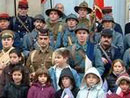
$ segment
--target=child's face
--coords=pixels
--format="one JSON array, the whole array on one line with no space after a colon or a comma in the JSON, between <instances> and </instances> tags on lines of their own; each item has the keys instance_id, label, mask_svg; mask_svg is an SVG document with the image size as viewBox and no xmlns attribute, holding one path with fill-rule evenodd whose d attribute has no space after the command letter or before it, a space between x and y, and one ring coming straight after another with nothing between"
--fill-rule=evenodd
<instances>
[{"instance_id":1,"label":"child's face","mask_svg":"<svg viewBox=\"0 0 130 98\"><path fill-rule=\"evenodd\" d=\"M124 69L124 67L122 66L120 62L116 62L113 66L113 72L116 74L120 74Z\"/></svg>"},{"instance_id":2,"label":"child's face","mask_svg":"<svg viewBox=\"0 0 130 98\"><path fill-rule=\"evenodd\" d=\"M11 64L17 64L21 59L21 57L17 57L19 56L15 53L12 53L8 56L10 56L10 60Z\"/></svg>"},{"instance_id":3,"label":"child's face","mask_svg":"<svg viewBox=\"0 0 130 98\"><path fill-rule=\"evenodd\" d=\"M126 80L124 83L120 83L120 87L122 91L123 92L127 92L130 88L130 86L127 82Z\"/></svg>"},{"instance_id":4,"label":"child's face","mask_svg":"<svg viewBox=\"0 0 130 98\"><path fill-rule=\"evenodd\" d=\"M64 88L67 88L71 86L71 79L68 77L63 77L62 80L62 84Z\"/></svg>"},{"instance_id":5,"label":"child's face","mask_svg":"<svg viewBox=\"0 0 130 98\"><path fill-rule=\"evenodd\" d=\"M38 76L38 80L41 84L45 84L47 81L47 76L43 74Z\"/></svg>"},{"instance_id":6,"label":"child's face","mask_svg":"<svg viewBox=\"0 0 130 98\"><path fill-rule=\"evenodd\" d=\"M15 71L12 73L12 77L15 84L20 84L22 80L22 73L19 71Z\"/></svg>"},{"instance_id":7,"label":"child's face","mask_svg":"<svg viewBox=\"0 0 130 98\"><path fill-rule=\"evenodd\" d=\"M91 87L95 85L99 82L99 78L95 75L90 73L91 74L88 74L85 78L86 82L88 87Z\"/></svg>"},{"instance_id":8,"label":"child's face","mask_svg":"<svg viewBox=\"0 0 130 98\"><path fill-rule=\"evenodd\" d=\"M61 55L60 54L56 54L55 59L55 65L60 66L64 65L67 61L68 60Z\"/></svg>"}]
</instances>

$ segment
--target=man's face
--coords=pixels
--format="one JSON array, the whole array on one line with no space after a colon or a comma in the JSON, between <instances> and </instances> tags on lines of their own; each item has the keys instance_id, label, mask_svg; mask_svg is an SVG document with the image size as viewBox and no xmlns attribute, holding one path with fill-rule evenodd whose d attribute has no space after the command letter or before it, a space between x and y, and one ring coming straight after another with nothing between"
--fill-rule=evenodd
<instances>
[{"instance_id":1,"label":"man's face","mask_svg":"<svg viewBox=\"0 0 130 98\"><path fill-rule=\"evenodd\" d=\"M63 5L59 3L59 4L56 5L57 9L61 11L62 12L64 12L64 6Z\"/></svg>"},{"instance_id":2,"label":"man's face","mask_svg":"<svg viewBox=\"0 0 130 98\"><path fill-rule=\"evenodd\" d=\"M26 8L18 8L18 14L21 16L26 16L28 11L28 9Z\"/></svg>"},{"instance_id":3,"label":"man's face","mask_svg":"<svg viewBox=\"0 0 130 98\"><path fill-rule=\"evenodd\" d=\"M7 20L2 19L1 21L0 19L0 29L3 30L8 29L10 22Z\"/></svg>"},{"instance_id":4,"label":"man's face","mask_svg":"<svg viewBox=\"0 0 130 98\"><path fill-rule=\"evenodd\" d=\"M87 31L85 30L78 30L76 34L78 41L80 44L85 44L87 40L89 35Z\"/></svg>"},{"instance_id":5,"label":"man's face","mask_svg":"<svg viewBox=\"0 0 130 98\"><path fill-rule=\"evenodd\" d=\"M49 45L50 41L49 36L40 36L39 34L38 39L38 41L39 45L43 48Z\"/></svg>"},{"instance_id":6,"label":"man's face","mask_svg":"<svg viewBox=\"0 0 130 98\"><path fill-rule=\"evenodd\" d=\"M105 21L103 24L104 29L111 29L113 25L113 22L109 21Z\"/></svg>"},{"instance_id":7,"label":"man's face","mask_svg":"<svg viewBox=\"0 0 130 98\"><path fill-rule=\"evenodd\" d=\"M36 20L34 23L34 25L37 30L41 28L44 28L45 27L45 23L44 22L40 20Z\"/></svg>"},{"instance_id":8,"label":"man's face","mask_svg":"<svg viewBox=\"0 0 130 98\"><path fill-rule=\"evenodd\" d=\"M68 19L67 22L68 27L72 28L76 27L77 23L78 22L74 19Z\"/></svg>"},{"instance_id":9,"label":"man's face","mask_svg":"<svg viewBox=\"0 0 130 98\"><path fill-rule=\"evenodd\" d=\"M112 41L112 37L107 36L103 35L101 38L101 44L104 46L111 46Z\"/></svg>"},{"instance_id":10,"label":"man's face","mask_svg":"<svg viewBox=\"0 0 130 98\"><path fill-rule=\"evenodd\" d=\"M78 12L80 18L86 18L87 14L87 12L86 8L80 8Z\"/></svg>"},{"instance_id":11,"label":"man's face","mask_svg":"<svg viewBox=\"0 0 130 98\"><path fill-rule=\"evenodd\" d=\"M59 15L58 14L56 11L51 11L49 15L50 20L53 21L57 21L59 19Z\"/></svg>"},{"instance_id":12,"label":"man's face","mask_svg":"<svg viewBox=\"0 0 130 98\"><path fill-rule=\"evenodd\" d=\"M12 47L14 40L10 37L8 38L2 38L2 42L3 48L8 49Z\"/></svg>"}]
</instances>

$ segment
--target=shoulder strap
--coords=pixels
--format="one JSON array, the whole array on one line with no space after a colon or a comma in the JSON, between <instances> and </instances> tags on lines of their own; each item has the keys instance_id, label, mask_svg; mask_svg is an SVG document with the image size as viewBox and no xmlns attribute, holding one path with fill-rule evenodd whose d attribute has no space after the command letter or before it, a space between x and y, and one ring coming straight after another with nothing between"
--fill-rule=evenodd
<instances>
[{"instance_id":1,"label":"shoulder strap","mask_svg":"<svg viewBox=\"0 0 130 98\"><path fill-rule=\"evenodd\" d=\"M33 50L35 51L32 51L31 56L31 64L33 62L34 58L34 56L37 50Z\"/></svg>"}]
</instances>

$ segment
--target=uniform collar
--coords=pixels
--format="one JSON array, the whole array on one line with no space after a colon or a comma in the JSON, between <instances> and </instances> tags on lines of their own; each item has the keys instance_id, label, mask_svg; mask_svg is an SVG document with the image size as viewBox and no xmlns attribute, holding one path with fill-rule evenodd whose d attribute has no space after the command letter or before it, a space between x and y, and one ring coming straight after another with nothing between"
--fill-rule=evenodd
<instances>
[{"instance_id":1,"label":"uniform collar","mask_svg":"<svg viewBox=\"0 0 130 98\"><path fill-rule=\"evenodd\" d=\"M87 51L87 44L83 45L83 46L79 44L78 40L76 43L76 50L83 49L85 51Z\"/></svg>"}]
</instances>

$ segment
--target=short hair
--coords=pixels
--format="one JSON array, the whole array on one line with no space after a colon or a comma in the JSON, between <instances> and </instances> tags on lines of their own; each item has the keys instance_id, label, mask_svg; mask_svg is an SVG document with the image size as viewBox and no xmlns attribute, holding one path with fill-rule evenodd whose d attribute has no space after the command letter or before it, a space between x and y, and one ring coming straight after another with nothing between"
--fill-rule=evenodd
<instances>
[{"instance_id":1,"label":"short hair","mask_svg":"<svg viewBox=\"0 0 130 98\"><path fill-rule=\"evenodd\" d=\"M38 82L38 78L39 76L44 74L47 78L47 82L45 83L50 84L51 83L51 79L47 69L45 68L41 68L37 69L34 79L34 82Z\"/></svg>"}]
</instances>

